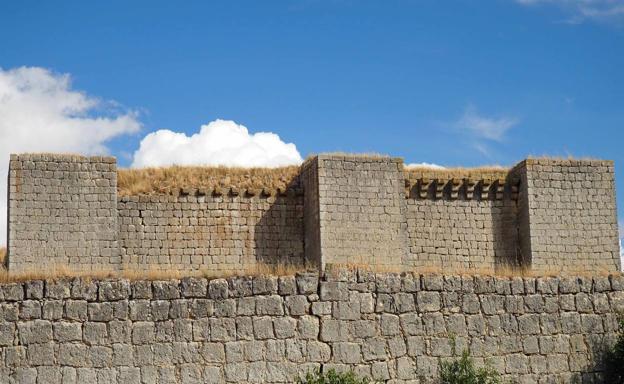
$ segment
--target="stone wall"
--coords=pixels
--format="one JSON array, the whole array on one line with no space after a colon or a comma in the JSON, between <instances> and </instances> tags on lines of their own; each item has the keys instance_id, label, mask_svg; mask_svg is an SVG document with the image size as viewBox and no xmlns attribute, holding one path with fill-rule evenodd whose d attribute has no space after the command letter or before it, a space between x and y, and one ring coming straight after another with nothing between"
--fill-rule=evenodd
<instances>
[{"instance_id":1,"label":"stone wall","mask_svg":"<svg viewBox=\"0 0 624 384\"><path fill-rule=\"evenodd\" d=\"M385 267L401 268L407 253L407 238L405 216L405 201L404 180L402 160L385 157L321 155L316 158L318 171L318 202L320 214L320 236L322 264L364 264Z\"/></svg>"},{"instance_id":2,"label":"stone wall","mask_svg":"<svg viewBox=\"0 0 624 384\"><path fill-rule=\"evenodd\" d=\"M166 195L148 195L117 198L115 158L85 156L44 155L12 155L9 175L8 266L11 273L56 266L78 270L115 269L239 270L259 264L306 264L323 270L327 264L371 265L386 270L406 270L417 268L490 271L513 266L543 272L620 271L613 163L609 161L580 160L527 159L512 169L458 170L404 170L401 159L379 156L336 155L324 154L310 158L300 167L300 173L284 191L265 188L239 190L231 186L219 186L209 191L188 186Z\"/></svg>"},{"instance_id":3,"label":"stone wall","mask_svg":"<svg viewBox=\"0 0 624 384\"><path fill-rule=\"evenodd\" d=\"M163 281L83 280L32 281L0 285L0 383L195 383L248 382L291 383L295 376L313 368L348 370L383 382L406 383L422 377L429 383L437 374L439 361L452 355L451 335L458 351L468 349L479 365L487 362L507 378L522 383L599 383L601 351L614 342L618 325L616 312L624 309L624 277L498 278L479 276L356 273L343 271L320 280L313 274L280 277L264 276L208 280L196 278Z\"/></svg>"},{"instance_id":4,"label":"stone wall","mask_svg":"<svg viewBox=\"0 0 624 384\"><path fill-rule=\"evenodd\" d=\"M530 256L531 269L551 271L562 270L591 271L620 270L620 265L614 179L614 166L612 161L585 160L526 159L516 168L525 182L526 192L522 215L525 227L520 231L528 236L525 241L526 254Z\"/></svg>"},{"instance_id":5,"label":"stone wall","mask_svg":"<svg viewBox=\"0 0 624 384\"><path fill-rule=\"evenodd\" d=\"M219 196L212 194L185 196L151 196L121 197L118 203L120 248L124 267L133 269L218 270L240 270L258 264L294 264L299 265L303 263L303 196L297 194L270 196L234 196L227 191Z\"/></svg>"},{"instance_id":6,"label":"stone wall","mask_svg":"<svg viewBox=\"0 0 624 384\"><path fill-rule=\"evenodd\" d=\"M118 269L120 264L117 240L116 177L116 163L113 157L88 157L69 155L25 154L11 156L9 165L8 216L8 266L12 272L39 271L55 267L69 267L82 270L103 269Z\"/></svg>"},{"instance_id":7,"label":"stone wall","mask_svg":"<svg viewBox=\"0 0 624 384\"><path fill-rule=\"evenodd\" d=\"M501 267L517 265L519 255L516 202L510 199L492 200L461 200L453 201L409 198L407 202L407 219L410 247L407 265L411 267L424 267L457 270L488 270L493 271Z\"/></svg>"}]
</instances>

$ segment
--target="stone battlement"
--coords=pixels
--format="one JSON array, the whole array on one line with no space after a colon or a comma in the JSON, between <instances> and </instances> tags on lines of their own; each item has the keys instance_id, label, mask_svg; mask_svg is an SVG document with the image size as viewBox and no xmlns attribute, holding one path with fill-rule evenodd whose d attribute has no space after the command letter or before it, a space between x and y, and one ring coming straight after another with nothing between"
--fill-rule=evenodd
<instances>
[{"instance_id":1,"label":"stone battlement","mask_svg":"<svg viewBox=\"0 0 624 384\"><path fill-rule=\"evenodd\" d=\"M191 270L237 270L260 264L304 264L322 269L332 264L368 265L391 270L428 269L474 271L520 268L541 272L616 271L620 269L616 212L613 161L596 160L526 159L511 169L449 170L404 168L402 159L379 156L322 154L306 160L293 181L281 187L243 187L219 185L210 188L191 185L167 190L167 194L125 195L118 194L116 161L113 157L42 154L11 155L9 170L8 223L8 269L14 273L58 267L80 270L162 269Z\"/></svg>"}]
</instances>

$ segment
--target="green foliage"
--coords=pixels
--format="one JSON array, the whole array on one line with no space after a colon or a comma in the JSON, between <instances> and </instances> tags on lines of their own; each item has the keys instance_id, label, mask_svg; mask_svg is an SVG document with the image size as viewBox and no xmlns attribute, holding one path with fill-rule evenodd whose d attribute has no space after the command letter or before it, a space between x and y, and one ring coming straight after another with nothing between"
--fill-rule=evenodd
<instances>
[{"instance_id":1,"label":"green foliage","mask_svg":"<svg viewBox=\"0 0 624 384\"><path fill-rule=\"evenodd\" d=\"M496 370L488 366L479 368L475 367L474 361L467 350L464 350L460 358L456 358L449 361L444 361L440 363L440 382L443 384L502 384L500 376ZM455 355L455 349L453 346L453 351Z\"/></svg>"},{"instance_id":2,"label":"green foliage","mask_svg":"<svg viewBox=\"0 0 624 384\"><path fill-rule=\"evenodd\" d=\"M296 383L303 384L367 384L372 382L366 378L359 378L352 372L337 373L333 368L326 372L322 372L318 369L312 372L308 372L303 379L299 378Z\"/></svg>"},{"instance_id":3,"label":"green foliage","mask_svg":"<svg viewBox=\"0 0 624 384\"><path fill-rule=\"evenodd\" d=\"M617 341L611 348L607 350L604 356L604 375L605 383L610 383L617 384L624 383L624 320L620 314L620 320L619 327L620 332Z\"/></svg>"}]
</instances>

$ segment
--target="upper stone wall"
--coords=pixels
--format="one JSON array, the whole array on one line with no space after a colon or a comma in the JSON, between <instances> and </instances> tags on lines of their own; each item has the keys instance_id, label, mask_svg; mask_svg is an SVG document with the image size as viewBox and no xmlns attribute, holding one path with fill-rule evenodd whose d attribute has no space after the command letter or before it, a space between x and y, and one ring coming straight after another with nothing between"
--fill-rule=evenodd
<instances>
[{"instance_id":1,"label":"upper stone wall","mask_svg":"<svg viewBox=\"0 0 624 384\"><path fill-rule=\"evenodd\" d=\"M318 171L318 202L320 217L319 222L322 265L329 264L362 264L401 269L407 254L407 238L405 216L404 178L401 159L382 157L332 155L319 155L316 159Z\"/></svg>"},{"instance_id":2,"label":"upper stone wall","mask_svg":"<svg viewBox=\"0 0 624 384\"><path fill-rule=\"evenodd\" d=\"M421 199L407 199L407 224L409 239L409 255L405 266L413 268L428 268L445 270L466 271L472 270L493 271L520 265L519 243L516 202L511 200L464 200L456 201Z\"/></svg>"},{"instance_id":3,"label":"upper stone wall","mask_svg":"<svg viewBox=\"0 0 624 384\"><path fill-rule=\"evenodd\" d=\"M12 155L9 174L8 265L11 272L57 267L82 270L110 269L238 270L262 264L305 264L323 269L330 264L371 265L388 271L421 268L483 272L517 267L542 272L616 271L620 269L615 201L613 162L604 161L528 159L509 171L497 169L434 171L404 169L401 159L380 156L326 155L309 158L295 175L290 168L274 171L254 170L265 178L257 186L242 169L237 171L238 185L225 185L223 169L189 174L170 180L162 169L159 181L147 188L151 194L118 197L116 165L114 158L55 155ZM192 180L200 173L204 184L183 186L175 180ZM152 194L162 188L167 194ZM268 187L259 185L273 181Z\"/></svg>"},{"instance_id":4,"label":"upper stone wall","mask_svg":"<svg viewBox=\"0 0 624 384\"><path fill-rule=\"evenodd\" d=\"M614 166L613 161L588 160L527 159L519 164L514 171L521 177L523 188L523 199L521 207L523 245L525 254L530 258L531 268L535 270L554 271L564 270L575 271L609 271L620 270L617 216L615 197Z\"/></svg>"},{"instance_id":5,"label":"upper stone wall","mask_svg":"<svg viewBox=\"0 0 624 384\"><path fill-rule=\"evenodd\" d=\"M120 263L117 240L116 161L111 157L87 157L71 155L25 154L11 156L9 167L8 212L8 266L11 272L38 271L58 267L82 270L105 269L119 269Z\"/></svg>"},{"instance_id":6,"label":"upper stone wall","mask_svg":"<svg viewBox=\"0 0 624 384\"><path fill-rule=\"evenodd\" d=\"M304 256L303 225L303 196L299 194L268 196L234 196L230 193L217 196L211 193L206 195L171 196L160 195L121 197L118 202L120 250L124 267L139 270L149 269L176 270L215 270L228 271L252 268L258 264L274 265L279 264L302 265Z\"/></svg>"}]
</instances>

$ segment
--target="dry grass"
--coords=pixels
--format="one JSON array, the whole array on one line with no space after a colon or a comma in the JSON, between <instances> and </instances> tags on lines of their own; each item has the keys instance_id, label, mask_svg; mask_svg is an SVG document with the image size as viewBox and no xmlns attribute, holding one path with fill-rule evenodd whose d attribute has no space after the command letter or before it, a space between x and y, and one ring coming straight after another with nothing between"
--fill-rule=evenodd
<instances>
[{"instance_id":1,"label":"dry grass","mask_svg":"<svg viewBox=\"0 0 624 384\"><path fill-rule=\"evenodd\" d=\"M0 268L0 283L7 283L34 280L54 280L66 278L81 278L89 280L98 280L124 278L132 281L141 280L164 280L181 279L185 277L202 277L210 279L223 278L238 276L259 276L263 275L282 276L290 276L300 272L314 270L298 265L273 265L259 264L259 265L244 267L237 271L224 271L206 270L190 271L149 269L145 270L135 269L126 269L122 271L105 270L97 271L77 271L62 267L47 267L45 271L36 270L10 274L4 268ZM462 268L422 267L405 269L382 266L372 266L364 264L333 264L327 266L327 273L331 275L345 270L352 271L367 271L377 273L394 273L409 272L421 274L455 275L474 276L474 275L504 277L553 277L568 276L589 277L615 275L621 273L612 271L590 271L583 269L562 271L557 269L542 271L534 271L509 267L499 267L495 269L481 268L476 269L468 268Z\"/></svg>"},{"instance_id":2,"label":"dry grass","mask_svg":"<svg viewBox=\"0 0 624 384\"><path fill-rule=\"evenodd\" d=\"M300 166L293 166L274 168L249 168L229 167L173 166L167 167L136 169L119 169L117 175L118 195L123 196L166 194L186 188L204 190L210 192L216 188L221 189L232 187L237 188L241 191L250 190L284 191L289 185L296 184L300 170ZM476 179L504 179L508 172L508 168L493 166L472 168L456 168L436 169L428 167L405 167L406 180L414 180L422 178L429 179L461 179L465 178ZM379 154L352 154L336 152L332 155L372 157L383 157Z\"/></svg>"},{"instance_id":3,"label":"dry grass","mask_svg":"<svg viewBox=\"0 0 624 384\"><path fill-rule=\"evenodd\" d=\"M512 266L498 266L495 268L464 268L433 266L426 266L404 269L399 267L381 266L373 266L365 264L332 264L327 266L327 270L331 273L342 270L359 271L367 271L377 273L395 273L408 272L422 274L453 275L458 275L473 276L477 275L482 276L511 277L549 277L572 276L586 277L614 275L621 273L607 270L599 271L592 271L580 268L563 271L556 269L533 271L527 268L520 268Z\"/></svg>"},{"instance_id":4,"label":"dry grass","mask_svg":"<svg viewBox=\"0 0 624 384\"><path fill-rule=\"evenodd\" d=\"M186 277L203 277L211 279L238 276L257 276L264 275L283 276L292 275L306 270L305 266L295 265L275 265L259 264L254 266L244 267L237 271L228 271L202 270L192 271L127 268L121 271L111 270L85 271L73 270L65 266L47 266L43 268L35 270L24 271L17 273L10 273L4 268L0 268L0 283L5 283L26 281L33 280L54 280L66 278L78 278L98 280L118 278L124 278L130 280L163 280L180 279Z\"/></svg>"},{"instance_id":5,"label":"dry grass","mask_svg":"<svg viewBox=\"0 0 624 384\"><path fill-rule=\"evenodd\" d=\"M513 266L498 266L495 268L445 268L437 267L425 269L416 269L415 271L422 273L430 273L452 275L450 274L461 275L475 275L505 277L550 277L573 276L585 277L602 276L606 276L621 273L607 270L593 271L583 268L567 268L564 270L554 268L543 270L532 270L528 268L521 268Z\"/></svg>"},{"instance_id":6,"label":"dry grass","mask_svg":"<svg viewBox=\"0 0 624 384\"><path fill-rule=\"evenodd\" d=\"M324 152L320 154L320 155L325 156L340 156L356 158L367 158L376 159L389 158L389 155L377 152L365 152L357 153L338 151L332 152ZM318 153L317 155L311 155L306 158L306 160L314 157L319 155Z\"/></svg>"},{"instance_id":7,"label":"dry grass","mask_svg":"<svg viewBox=\"0 0 624 384\"><path fill-rule=\"evenodd\" d=\"M201 277L210 279L225 278L236 276L259 276L263 275L282 276L290 276L298 273L317 269L294 264L257 264L245 266L238 270L223 270L205 269L194 271L174 270L125 268L121 271L113 270L81 271L72 269L66 266L47 266L36 269L9 274L5 268L0 265L0 283L5 283L35 280L54 280L66 278L78 278L98 280L124 278L132 281L139 280L162 280L181 279L185 277ZM422 274L455 275L472 275L506 277L549 277L570 276L589 277L614 275L622 272L606 271L592 271L580 268L563 271L554 268L549 270L532 271L528 269L509 266L498 266L494 268L459 268L435 266L427 266L411 268L363 264L327 264L326 273L333 275L338 274L342 271L365 271L377 273L395 273L408 272Z\"/></svg>"},{"instance_id":8,"label":"dry grass","mask_svg":"<svg viewBox=\"0 0 624 384\"><path fill-rule=\"evenodd\" d=\"M470 168L465 168L461 167L440 169L423 166L419 166L415 167L405 167L404 170L407 180L428 179L440 179L444 180L457 179L471 179L475 180L488 179L492 180L505 179L510 169L505 167L497 166L489 166Z\"/></svg>"},{"instance_id":9,"label":"dry grass","mask_svg":"<svg viewBox=\"0 0 624 384\"><path fill-rule=\"evenodd\" d=\"M241 190L252 189L260 189L275 190L279 188L283 190L295 180L299 172L299 166L293 166L274 168L191 167L190 167L173 166L169 167L137 169L118 169L118 195L123 196L146 194L161 194L184 188L204 189L210 191L216 188L235 187Z\"/></svg>"},{"instance_id":10,"label":"dry grass","mask_svg":"<svg viewBox=\"0 0 624 384\"><path fill-rule=\"evenodd\" d=\"M5 247L1 247L0 250L0 265L4 265L5 263L6 256L7 252L7 249Z\"/></svg>"}]
</instances>

